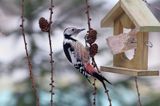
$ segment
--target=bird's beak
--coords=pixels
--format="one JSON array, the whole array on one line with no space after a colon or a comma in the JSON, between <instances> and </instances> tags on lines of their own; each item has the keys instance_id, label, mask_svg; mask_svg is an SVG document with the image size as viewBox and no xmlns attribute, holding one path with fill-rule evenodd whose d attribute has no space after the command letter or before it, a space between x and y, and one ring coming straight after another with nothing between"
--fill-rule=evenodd
<instances>
[{"instance_id":1,"label":"bird's beak","mask_svg":"<svg viewBox=\"0 0 160 106\"><path fill-rule=\"evenodd\" d=\"M78 34L79 33L84 30L86 30L84 28L82 29L77 29L76 33Z\"/></svg>"}]
</instances>

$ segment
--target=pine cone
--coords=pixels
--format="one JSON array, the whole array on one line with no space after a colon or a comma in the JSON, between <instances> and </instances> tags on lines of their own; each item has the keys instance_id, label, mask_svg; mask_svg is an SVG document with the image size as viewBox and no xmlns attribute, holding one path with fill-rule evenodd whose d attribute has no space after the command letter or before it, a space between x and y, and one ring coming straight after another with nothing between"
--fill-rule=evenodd
<instances>
[{"instance_id":1,"label":"pine cone","mask_svg":"<svg viewBox=\"0 0 160 106\"><path fill-rule=\"evenodd\" d=\"M41 30L41 31L46 32L50 31L49 30L49 24L47 20L43 17L42 16L39 20L39 26Z\"/></svg>"},{"instance_id":2,"label":"pine cone","mask_svg":"<svg viewBox=\"0 0 160 106\"><path fill-rule=\"evenodd\" d=\"M94 44L92 44L89 50L90 52L90 56L93 57L95 56L98 51L98 46L95 42Z\"/></svg>"},{"instance_id":3,"label":"pine cone","mask_svg":"<svg viewBox=\"0 0 160 106\"><path fill-rule=\"evenodd\" d=\"M89 35L87 37L87 42L90 44L92 44L96 41L97 37L97 31L93 29L91 29Z\"/></svg>"}]
</instances>

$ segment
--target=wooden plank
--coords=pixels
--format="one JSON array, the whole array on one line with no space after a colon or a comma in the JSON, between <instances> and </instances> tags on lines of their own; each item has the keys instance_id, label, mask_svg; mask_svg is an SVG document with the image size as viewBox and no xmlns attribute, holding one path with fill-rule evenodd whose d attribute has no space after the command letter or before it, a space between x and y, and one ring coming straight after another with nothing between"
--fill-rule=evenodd
<instances>
[{"instance_id":1,"label":"wooden plank","mask_svg":"<svg viewBox=\"0 0 160 106\"><path fill-rule=\"evenodd\" d=\"M118 19L114 21L114 34L115 36L121 33L123 33L123 27L119 19ZM120 68L121 64L119 64L123 61L121 61L122 59L121 58L123 54L124 53L120 53L118 54L113 56L113 65L115 66L119 66Z\"/></svg>"},{"instance_id":2,"label":"wooden plank","mask_svg":"<svg viewBox=\"0 0 160 106\"><path fill-rule=\"evenodd\" d=\"M120 3L118 2L106 16L102 19L101 23L101 27L108 27L112 25L116 17L117 19L123 12L122 8L120 7Z\"/></svg>"},{"instance_id":3,"label":"wooden plank","mask_svg":"<svg viewBox=\"0 0 160 106\"><path fill-rule=\"evenodd\" d=\"M148 32L160 32L160 25L159 21L158 21L150 10L145 3L141 0L120 0L121 7L122 7L125 12L136 26L138 28L140 29L138 30L145 32L143 31Z\"/></svg>"},{"instance_id":4,"label":"wooden plank","mask_svg":"<svg viewBox=\"0 0 160 106\"><path fill-rule=\"evenodd\" d=\"M139 66L135 69L143 69L147 70L148 68L148 45L147 47L146 43L148 40L148 32L139 32L137 35L137 45L138 45L136 49L135 57L134 61L134 65L138 65Z\"/></svg>"},{"instance_id":5,"label":"wooden plank","mask_svg":"<svg viewBox=\"0 0 160 106\"><path fill-rule=\"evenodd\" d=\"M144 27L139 27L139 30L143 32L160 32L160 26L142 26Z\"/></svg>"},{"instance_id":6,"label":"wooden plank","mask_svg":"<svg viewBox=\"0 0 160 106\"><path fill-rule=\"evenodd\" d=\"M154 70L150 71L146 70L140 70L132 69L117 67L105 67L101 66L100 69L101 71L114 73L127 75L134 76L159 76L159 71L152 71Z\"/></svg>"}]
</instances>

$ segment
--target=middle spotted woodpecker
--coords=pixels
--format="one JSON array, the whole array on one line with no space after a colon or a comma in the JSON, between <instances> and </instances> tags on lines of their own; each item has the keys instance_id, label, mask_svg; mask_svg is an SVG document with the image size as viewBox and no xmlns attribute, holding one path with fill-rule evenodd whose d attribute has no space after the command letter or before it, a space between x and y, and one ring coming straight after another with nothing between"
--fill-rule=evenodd
<instances>
[{"instance_id":1,"label":"middle spotted woodpecker","mask_svg":"<svg viewBox=\"0 0 160 106\"><path fill-rule=\"evenodd\" d=\"M100 75L90 62L90 58L89 53L85 47L78 41L74 38L72 37L78 35L80 32L84 30L85 29L78 29L73 27L69 27L64 30L64 37L63 46L64 52L68 60L73 64L75 68L79 70L79 72L83 74L87 79L90 82L89 78L87 77L91 76L95 77L97 79L102 82L102 83L104 87L106 91L106 86L104 81L109 82L107 83L111 84L104 76Z\"/></svg>"}]
</instances>

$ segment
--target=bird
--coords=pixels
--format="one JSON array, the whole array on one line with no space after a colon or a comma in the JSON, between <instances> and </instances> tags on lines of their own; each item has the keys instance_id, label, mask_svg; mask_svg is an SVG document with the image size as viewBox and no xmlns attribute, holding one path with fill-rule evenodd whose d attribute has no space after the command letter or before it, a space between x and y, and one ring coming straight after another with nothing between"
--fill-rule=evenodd
<instances>
[{"instance_id":1,"label":"bird","mask_svg":"<svg viewBox=\"0 0 160 106\"><path fill-rule=\"evenodd\" d=\"M66 56L66 57L73 66L78 70L79 70L80 73L85 76L90 83L92 82L89 79L90 75L91 76L99 80L102 84L105 90L107 90L105 83L105 81L110 84L112 83L108 81L105 77L98 73L98 72L90 62L90 57L89 52L83 44L78 41L75 37L81 32L85 30L86 29L79 29L75 27L68 27L64 30L63 35L64 33L63 47L64 53Z\"/></svg>"}]
</instances>

